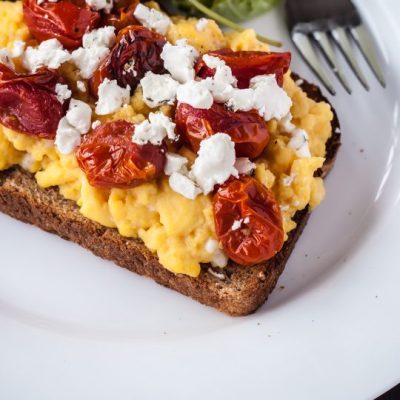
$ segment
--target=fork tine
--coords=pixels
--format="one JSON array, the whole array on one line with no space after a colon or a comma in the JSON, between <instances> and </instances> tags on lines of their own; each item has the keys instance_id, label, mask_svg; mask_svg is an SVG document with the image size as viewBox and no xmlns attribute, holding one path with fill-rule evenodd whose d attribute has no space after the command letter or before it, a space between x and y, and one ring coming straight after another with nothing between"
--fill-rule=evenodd
<instances>
[{"instance_id":1,"label":"fork tine","mask_svg":"<svg viewBox=\"0 0 400 400\"><path fill-rule=\"evenodd\" d=\"M357 61L353 55L353 50L348 36L345 29L341 27L337 27L333 29L332 28L331 33L341 51L355 74L361 83L368 92L369 86L363 73L361 70Z\"/></svg>"},{"instance_id":2,"label":"fork tine","mask_svg":"<svg viewBox=\"0 0 400 400\"><path fill-rule=\"evenodd\" d=\"M292 39L296 47L304 59L310 66L315 73L327 89L334 96L336 93L331 83L327 77L318 59L317 55L310 39L306 34L299 32L294 32L292 35Z\"/></svg>"},{"instance_id":3,"label":"fork tine","mask_svg":"<svg viewBox=\"0 0 400 400\"><path fill-rule=\"evenodd\" d=\"M385 88L386 84L385 79L377 59L375 51L369 36L364 26L363 25L359 25L350 29L351 34L353 38L357 44L370 67L380 84Z\"/></svg>"},{"instance_id":4,"label":"fork tine","mask_svg":"<svg viewBox=\"0 0 400 400\"><path fill-rule=\"evenodd\" d=\"M331 42L326 32L322 31L313 31L313 37L319 46L322 53L325 57L329 65L345 89L350 95L352 91L349 84L342 71L336 56L332 47Z\"/></svg>"}]
</instances>

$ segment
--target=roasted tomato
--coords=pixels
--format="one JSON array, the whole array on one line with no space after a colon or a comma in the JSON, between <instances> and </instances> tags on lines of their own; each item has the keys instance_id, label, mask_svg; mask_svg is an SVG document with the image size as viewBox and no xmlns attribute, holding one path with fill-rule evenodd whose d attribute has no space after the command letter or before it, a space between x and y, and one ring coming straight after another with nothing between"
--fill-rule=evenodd
<instances>
[{"instance_id":1,"label":"roasted tomato","mask_svg":"<svg viewBox=\"0 0 400 400\"><path fill-rule=\"evenodd\" d=\"M229 49L223 49L206 53L221 59L232 69L233 75L238 79L238 87L241 89L248 88L250 84L250 80L254 77L260 75L275 74L278 83L281 87L283 84L283 75L288 71L291 60L291 53L287 52L281 53L275 52L245 51L233 51ZM201 58L196 65L196 72L199 77L205 78L214 76L215 71L207 66Z\"/></svg>"},{"instance_id":2,"label":"roasted tomato","mask_svg":"<svg viewBox=\"0 0 400 400\"><path fill-rule=\"evenodd\" d=\"M216 133L221 132L229 134L235 143L235 149L238 157L246 157L254 159L261 155L268 143L270 135L264 120L255 111L245 112L233 112L228 110L224 105L216 103L209 109L196 109L187 104L181 103L177 107L175 119L178 133L195 152L199 151L201 141L206 138Z\"/></svg>"},{"instance_id":3,"label":"roasted tomato","mask_svg":"<svg viewBox=\"0 0 400 400\"><path fill-rule=\"evenodd\" d=\"M107 26L114 26L116 29L118 31L130 25L139 25L139 23L134 16L135 7L139 4L139 0L120 0L114 2L114 7L110 14L104 14L102 20L102 25Z\"/></svg>"},{"instance_id":4,"label":"roasted tomato","mask_svg":"<svg viewBox=\"0 0 400 400\"><path fill-rule=\"evenodd\" d=\"M166 42L164 37L142 26L133 25L125 28L119 32L116 43L110 54L101 64L90 81L92 94L97 95L98 87L105 78L116 79L119 85L123 87L130 86L133 92L147 71L151 71L157 74L161 74L165 72L164 65L160 55Z\"/></svg>"},{"instance_id":5,"label":"roasted tomato","mask_svg":"<svg viewBox=\"0 0 400 400\"><path fill-rule=\"evenodd\" d=\"M0 64L0 123L9 128L17 131L36 136L41 138L54 139L60 119L64 116L67 110L69 102L66 100L62 105L56 96L55 89L56 83L65 83L56 71L45 68L41 68L34 74L18 74L3 64Z\"/></svg>"},{"instance_id":6,"label":"roasted tomato","mask_svg":"<svg viewBox=\"0 0 400 400\"><path fill-rule=\"evenodd\" d=\"M73 49L81 46L83 35L88 31L98 26L100 22L100 13L96 11L92 11L86 4L84 0L62 0L55 2L45 1L39 4L37 0L23 0L23 10L25 21L32 35L37 39L41 41L54 38L58 39L66 48Z\"/></svg>"},{"instance_id":7,"label":"roasted tomato","mask_svg":"<svg viewBox=\"0 0 400 400\"><path fill-rule=\"evenodd\" d=\"M138 145L132 142L132 137L134 130L134 125L125 121L116 121L101 125L85 136L83 142L77 150L76 154L79 166L85 172L89 182L92 186L102 188L131 188L152 180L160 176L163 171L166 160L166 145L158 146L152 144Z\"/></svg>"},{"instance_id":8,"label":"roasted tomato","mask_svg":"<svg viewBox=\"0 0 400 400\"><path fill-rule=\"evenodd\" d=\"M217 235L228 257L241 265L251 265L266 261L274 256L282 248L284 240L283 223L280 209L274 197L273 193L253 178L246 176L239 179L232 179L220 187L213 198L214 215Z\"/></svg>"}]
</instances>

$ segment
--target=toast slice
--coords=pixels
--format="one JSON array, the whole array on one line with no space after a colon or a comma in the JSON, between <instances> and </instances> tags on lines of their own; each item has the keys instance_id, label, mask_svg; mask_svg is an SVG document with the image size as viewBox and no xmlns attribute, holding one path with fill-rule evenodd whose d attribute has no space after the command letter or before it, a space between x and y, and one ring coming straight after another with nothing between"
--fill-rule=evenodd
<instances>
[{"instance_id":1,"label":"toast slice","mask_svg":"<svg viewBox=\"0 0 400 400\"><path fill-rule=\"evenodd\" d=\"M106 228L82 216L74 203L63 198L56 188L43 189L38 186L33 176L17 166L0 173L0 211L24 222L35 225L46 231L54 233L65 239L72 241L88 249L98 256L112 261L118 265L137 273L151 278L163 285L233 316L249 315L264 303L275 286L295 245L307 222L310 212L306 209L297 213L295 217L297 228L291 232L282 250L272 259L265 263L250 267L237 265L231 261L227 267L222 270L210 270L210 265L205 265L199 277L195 278L171 273L160 264L156 256L149 251L140 240L122 237L115 229ZM336 112L332 123L333 133L327 144L326 162L318 174L325 177L333 166L340 143L340 130ZM301 88L314 100L327 102L318 87L304 81ZM295 81L297 76L293 74Z\"/></svg>"}]
</instances>

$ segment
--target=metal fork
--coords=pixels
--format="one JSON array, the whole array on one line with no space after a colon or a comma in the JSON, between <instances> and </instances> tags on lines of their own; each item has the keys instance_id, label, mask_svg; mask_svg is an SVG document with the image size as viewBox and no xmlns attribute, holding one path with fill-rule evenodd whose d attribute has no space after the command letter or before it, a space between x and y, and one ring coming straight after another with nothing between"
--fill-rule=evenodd
<instances>
[{"instance_id":1,"label":"metal fork","mask_svg":"<svg viewBox=\"0 0 400 400\"><path fill-rule=\"evenodd\" d=\"M383 87L387 86L373 47L372 42L357 10L350 0L286 0L286 6L287 22L290 30L292 41L302 56L330 93L335 96L336 92L319 60L316 49L320 50L332 70L347 92L351 95L351 89L338 61L334 49L334 44L338 47L363 87L368 91L369 85L354 55L352 41L356 43L377 79Z\"/></svg>"}]
</instances>

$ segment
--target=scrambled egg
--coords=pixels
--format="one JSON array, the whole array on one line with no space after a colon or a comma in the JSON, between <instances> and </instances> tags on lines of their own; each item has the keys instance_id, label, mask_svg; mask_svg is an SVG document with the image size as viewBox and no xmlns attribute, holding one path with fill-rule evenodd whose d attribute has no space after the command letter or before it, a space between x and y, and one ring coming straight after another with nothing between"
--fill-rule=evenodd
<instances>
[{"instance_id":1,"label":"scrambled egg","mask_svg":"<svg viewBox=\"0 0 400 400\"><path fill-rule=\"evenodd\" d=\"M90 186L84 174L79 168L74 155L60 155L50 140L37 139L11 130L0 125L0 171L17 164L35 174L37 182L43 188L57 186L64 197L77 203L83 215L105 226L118 229L120 235L141 239L149 249L157 254L162 265L171 271L197 277L200 272L200 264L210 262L213 255L206 251L206 244L209 239L216 239L211 197L202 195L193 200L187 199L171 190L166 178L127 190L116 189L108 190L97 189ZM298 158L293 150L287 147L289 135L282 131L276 121L270 121L268 125L271 135L271 141L263 157L257 161L255 177L274 192L282 210L286 236L296 225L292 219L295 213L309 205L314 208L321 202L325 194L323 181L313 176L315 171L323 165L325 153L325 144L331 133L331 122L333 115L328 104L314 102L300 89L287 73L284 80L284 87L294 103L291 110L296 125L308 131L310 151L313 157L306 159ZM267 46L259 42L253 30L247 30L241 33L224 34L214 21L209 22L202 33L196 30L197 19L175 18L167 34L168 40L172 42L184 37L201 52L227 47L237 50L268 50ZM0 2L0 47L11 48L15 40L30 40L28 29L23 21L21 2ZM143 101L140 89L132 96L130 104L112 115L100 118L103 122L108 120L123 119L136 123L143 121L150 111ZM72 88L76 88L77 75L73 67L67 63L60 69ZM73 96L86 101L86 94L76 91ZM161 108L167 115L171 113L171 107L167 106Z\"/></svg>"}]
</instances>

